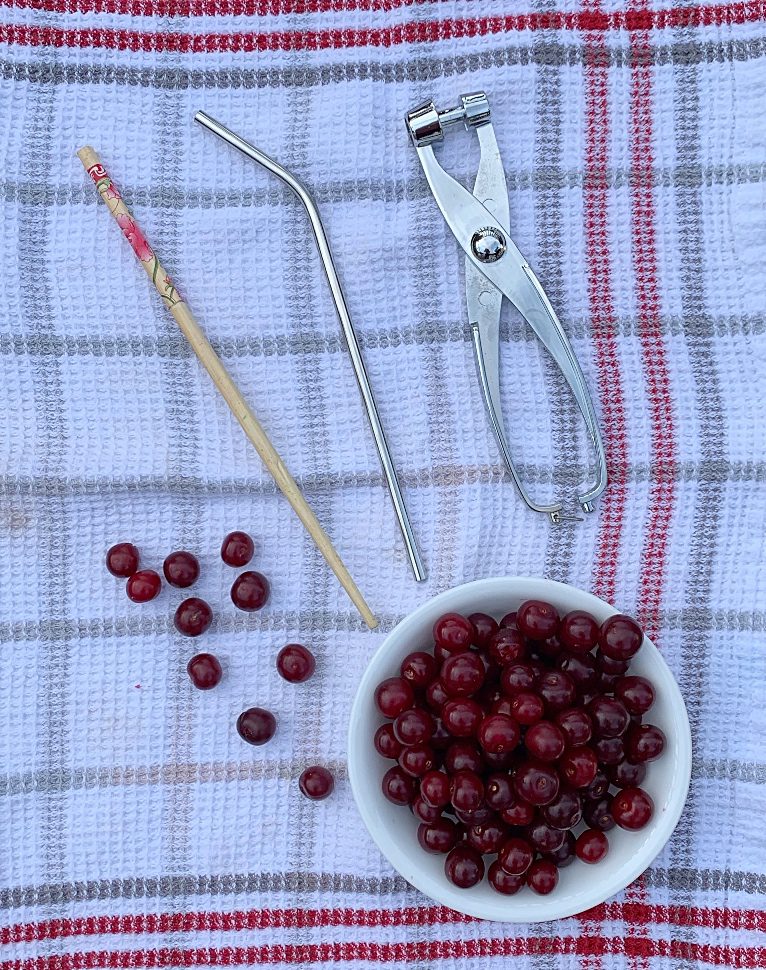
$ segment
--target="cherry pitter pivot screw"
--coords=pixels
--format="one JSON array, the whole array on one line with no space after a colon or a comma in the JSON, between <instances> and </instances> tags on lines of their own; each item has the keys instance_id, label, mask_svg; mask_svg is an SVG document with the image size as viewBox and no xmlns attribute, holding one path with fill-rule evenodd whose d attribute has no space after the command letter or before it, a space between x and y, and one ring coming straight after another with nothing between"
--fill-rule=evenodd
<instances>
[{"instance_id":1,"label":"cherry pitter pivot screw","mask_svg":"<svg viewBox=\"0 0 766 970\"><path fill-rule=\"evenodd\" d=\"M490 420L503 460L526 504L532 510L548 514L553 523L578 518L562 514L562 503L540 504L531 499L510 454L500 403L499 364L499 325L503 296L510 300L536 334L562 372L576 400L596 454L597 471L595 483L577 494L582 512L592 512L607 483L605 451L593 404L580 366L560 322L533 270L510 237L509 199L503 167L491 119L487 94L479 92L461 96L459 105L439 112L431 100L405 114L406 126L436 202L466 256L466 299L480 382ZM479 137L480 161L473 194L446 172L435 158L433 146L443 140L447 129L461 122Z\"/></svg>"}]
</instances>

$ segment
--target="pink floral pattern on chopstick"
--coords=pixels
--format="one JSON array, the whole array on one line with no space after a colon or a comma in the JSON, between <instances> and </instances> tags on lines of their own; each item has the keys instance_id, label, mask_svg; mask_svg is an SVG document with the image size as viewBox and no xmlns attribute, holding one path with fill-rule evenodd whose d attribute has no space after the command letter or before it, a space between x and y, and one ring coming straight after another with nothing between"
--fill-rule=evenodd
<instances>
[{"instance_id":1,"label":"pink floral pattern on chopstick","mask_svg":"<svg viewBox=\"0 0 766 970\"><path fill-rule=\"evenodd\" d=\"M109 208L138 259L144 264L148 264L146 268L162 297L171 307L182 301L182 297L163 268L139 226L135 221L126 206L118 189L101 163L96 163L87 170L102 198ZM158 286L157 277L162 274L162 284Z\"/></svg>"}]
</instances>

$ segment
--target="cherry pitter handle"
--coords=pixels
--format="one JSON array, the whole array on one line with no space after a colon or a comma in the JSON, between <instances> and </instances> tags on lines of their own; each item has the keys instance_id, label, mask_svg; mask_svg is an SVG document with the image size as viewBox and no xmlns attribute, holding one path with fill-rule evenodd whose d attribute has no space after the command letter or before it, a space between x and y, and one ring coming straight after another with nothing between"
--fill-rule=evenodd
<instances>
[{"instance_id":1,"label":"cherry pitter handle","mask_svg":"<svg viewBox=\"0 0 766 970\"><path fill-rule=\"evenodd\" d=\"M499 324L503 296L510 300L542 342L565 377L579 407L596 455L596 482L578 493L579 506L585 513L593 512L595 500L603 493L607 483L605 451L593 404L580 366L560 322L537 277L509 235L510 215L506 182L486 94L479 92L461 96L459 105L439 112L431 100L405 114L406 126L435 200L466 257L466 300L481 387L491 424L504 462L527 506L534 511L546 513L555 524L580 517L562 514L562 502L539 504L531 498L510 454L500 403L499 364ZM459 123L476 132L480 146L480 161L473 194L446 172L435 158L433 146L444 139L446 129Z\"/></svg>"}]
</instances>

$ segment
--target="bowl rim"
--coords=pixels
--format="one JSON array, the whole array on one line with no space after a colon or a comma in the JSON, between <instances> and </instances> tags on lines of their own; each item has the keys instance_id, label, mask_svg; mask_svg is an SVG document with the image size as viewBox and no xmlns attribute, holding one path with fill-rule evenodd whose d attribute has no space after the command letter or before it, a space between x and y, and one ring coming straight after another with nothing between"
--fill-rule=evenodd
<instances>
[{"instance_id":1,"label":"bowl rim","mask_svg":"<svg viewBox=\"0 0 766 970\"><path fill-rule=\"evenodd\" d=\"M479 579L450 588L425 601L395 625L367 663L353 701L348 726L348 776L355 802L369 834L385 858L409 883L429 898L456 911L478 918L508 922L536 922L570 917L600 904L625 888L644 872L666 844L677 824L686 802L691 776L692 744L688 714L678 685L664 658L649 637L645 640L664 675L663 689L668 688L677 730L676 770L668 803L661 815L655 816L656 822L648 840L635 854L631 862L624 864L611 874L612 878L586 881L582 892L567 905L556 899L556 895L535 897L533 909L539 911L539 915L531 915L527 904L524 915L513 913L515 897L498 895L496 906L471 896L470 891L454 890L462 895L446 898L435 890L429 878L421 878L421 871L398 845L387 837L371 807L374 801L369 784L365 785L364 759L369 756L364 747L366 740L357 728L362 719L364 709L382 673L379 669L391 647L420 625L425 614L447 612L457 595L499 584L509 587L509 598L533 598L543 594L519 592L519 587L543 584L547 588L564 596L572 590L582 599L591 603L597 613L613 615L621 611L591 593L572 585L541 577L499 576Z\"/></svg>"}]
</instances>

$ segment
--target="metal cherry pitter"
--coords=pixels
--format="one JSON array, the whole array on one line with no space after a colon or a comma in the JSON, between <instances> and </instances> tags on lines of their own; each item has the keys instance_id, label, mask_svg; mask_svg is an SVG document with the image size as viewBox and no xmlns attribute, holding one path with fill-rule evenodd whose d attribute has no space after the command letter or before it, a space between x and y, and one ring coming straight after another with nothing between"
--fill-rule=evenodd
<instances>
[{"instance_id":1,"label":"metal cherry pitter","mask_svg":"<svg viewBox=\"0 0 766 970\"><path fill-rule=\"evenodd\" d=\"M483 395L503 460L528 508L548 515L554 524L579 517L562 514L562 503L543 505L531 499L510 455L500 403L499 382L499 325L503 295L515 306L550 353L569 384L584 419L597 459L597 477L594 484L577 495L582 512L593 512L595 500L602 494L608 482L604 447L594 408L579 364L564 331L536 275L510 237L509 201L504 171L492 123L488 99L482 91L462 96L459 105L439 112L432 101L427 102L405 114L406 125L433 194L449 226L466 255L466 293L469 318ZM442 169L434 154L433 145L444 140L445 129L460 122L477 133L481 155L473 194Z\"/></svg>"}]
</instances>

